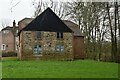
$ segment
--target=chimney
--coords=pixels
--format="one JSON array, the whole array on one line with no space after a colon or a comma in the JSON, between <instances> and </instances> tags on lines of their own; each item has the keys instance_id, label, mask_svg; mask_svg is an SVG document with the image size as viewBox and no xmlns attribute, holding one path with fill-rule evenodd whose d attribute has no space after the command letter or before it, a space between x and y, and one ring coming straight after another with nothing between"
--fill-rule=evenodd
<instances>
[{"instance_id":1,"label":"chimney","mask_svg":"<svg viewBox=\"0 0 120 80\"><path fill-rule=\"evenodd\" d=\"M13 23L13 27L16 27L16 23L14 19Z\"/></svg>"}]
</instances>

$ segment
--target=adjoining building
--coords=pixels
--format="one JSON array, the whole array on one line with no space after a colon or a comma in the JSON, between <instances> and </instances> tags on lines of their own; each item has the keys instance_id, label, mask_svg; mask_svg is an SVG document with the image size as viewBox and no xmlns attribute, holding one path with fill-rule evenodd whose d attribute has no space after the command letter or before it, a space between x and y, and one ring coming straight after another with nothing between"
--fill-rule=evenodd
<instances>
[{"instance_id":1,"label":"adjoining building","mask_svg":"<svg viewBox=\"0 0 120 80\"><path fill-rule=\"evenodd\" d=\"M2 53L6 53L10 52L17 53L18 51L19 45L18 34L17 36L18 32L18 25L17 27L15 22L14 20L13 25L12 27L8 26L4 28L0 31L0 50Z\"/></svg>"}]
</instances>

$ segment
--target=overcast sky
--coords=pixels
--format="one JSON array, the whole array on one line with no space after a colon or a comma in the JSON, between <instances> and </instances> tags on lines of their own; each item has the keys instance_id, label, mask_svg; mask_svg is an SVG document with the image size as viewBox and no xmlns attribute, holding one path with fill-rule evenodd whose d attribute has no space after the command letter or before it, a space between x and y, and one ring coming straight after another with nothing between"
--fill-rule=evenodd
<instances>
[{"instance_id":1,"label":"overcast sky","mask_svg":"<svg viewBox=\"0 0 120 80\"><path fill-rule=\"evenodd\" d=\"M3 27L1 26L6 24L11 26L14 19L15 21L16 19L16 23L22 19L26 17L31 17L33 15L34 7L32 5L32 0L0 0L0 29ZM19 4L16 6L15 6L18 2Z\"/></svg>"},{"instance_id":2,"label":"overcast sky","mask_svg":"<svg viewBox=\"0 0 120 80\"><path fill-rule=\"evenodd\" d=\"M14 20L15 20L17 24L18 22L19 21L26 17L32 17L34 13L34 8L32 4L32 1L39 1L37 0L0 0L0 31L3 27L2 26L3 24L6 28L6 24L8 26L12 26L13 19ZM68 0L53 0L56 1L70 1ZM48 0L42 0L45 1L50 1ZM17 3L17 7L16 5Z\"/></svg>"},{"instance_id":3,"label":"overcast sky","mask_svg":"<svg viewBox=\"0 0 120 80\"><path fill-rule=\"evenodd\" d=\"M5 25L6 28L6 24L8 26L12 26L13 19L14 21L15 19L17 24L18 22L19 21L26 17L32 17L34 13L34 8L32 4L32 1L40 1L38 0L0 0L0 30L3 28L2 25ZM58 2L59 1L66 1L64 2L69 1L74 1L72 0L53 0ZM50 1L48 0L41 0L44 1ZM18 5L17 3L18 3L19 3ZM17 5L16 7L16 3Z\"/></svg>"}]
</instances>

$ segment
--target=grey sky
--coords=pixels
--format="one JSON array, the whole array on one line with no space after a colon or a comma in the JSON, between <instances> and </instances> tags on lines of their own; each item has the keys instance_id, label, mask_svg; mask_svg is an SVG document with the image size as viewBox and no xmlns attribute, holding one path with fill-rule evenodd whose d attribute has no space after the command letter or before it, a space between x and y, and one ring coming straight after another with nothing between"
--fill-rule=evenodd
<instances>
[{"instance_id":1,"label":"grey sky","mask_svg":"<svg viewBox=\"0 0 120 80\"><path fill-rule=\"evenodd\" d=\"M21 0L22 1L19 0L13 0L14 1L11 0L0 0L0 29L3 27L1 26L6 24L11 26L12 25L12 21L15 20L17 21L15 22L17 22L26 17L31 17L33 15L34 7L32 5L32 0ZM16 6L15 6L16 4L20 1L20 3ZM12 8L12 11L11 9L12 5L13 7L14 5L15 7ZM12 3L10 2L12 1Z\"/></svg>"},{"instance_id":2,"label":"grey sky","mask_svg":"<svg viewBox=\"0 0 120 80\"><path fill-rule=\"evenodd\" d=\"M4 25L4 27L8 26L12 26L12 25L13 20L17 20L15 21L17 22L26 17L32 17L34 13L34 8L32 4L32 1L40 1L38 0L0 0L0 31L3 27L1 26ZM71 0L53 0L56 1L73 1ZM16 7L15 5L19 2L19 3ZM41 0L44 1L50 1L48 0Z\"/></svg>"}]
</instances>

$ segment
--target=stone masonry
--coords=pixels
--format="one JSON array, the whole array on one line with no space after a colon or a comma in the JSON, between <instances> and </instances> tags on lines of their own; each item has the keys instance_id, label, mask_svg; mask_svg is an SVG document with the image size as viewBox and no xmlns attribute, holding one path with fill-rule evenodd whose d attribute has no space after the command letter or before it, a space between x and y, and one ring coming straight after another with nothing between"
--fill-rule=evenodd
<instances>
[{"instance_id":1,"label":"stone masonry","mask_svg":"<svg viewBox=\"0 0 120 80\"><path fill-rule=\"evenodd\" d=\"M63 38L64 37L63 39L57 39L57 35L56 32L42 32L41 38L39 39L35 39L35 32L27 31L23 31L21 34L20 43L21 41L20 45L21 43L21 47L20 51L22 55L21 54L22 59L46 59L44 60L51 59L65 60L69 60L73 59L73 33L62 33L64 34ZM34 52L34 47L36 44L40 44L42 49L42 54L40 55L35 55ZM58 52L56 49L57 44L58 45L62 45L64 46L64 50L62 52Z\"/></svg>"}]
</instances>

